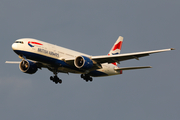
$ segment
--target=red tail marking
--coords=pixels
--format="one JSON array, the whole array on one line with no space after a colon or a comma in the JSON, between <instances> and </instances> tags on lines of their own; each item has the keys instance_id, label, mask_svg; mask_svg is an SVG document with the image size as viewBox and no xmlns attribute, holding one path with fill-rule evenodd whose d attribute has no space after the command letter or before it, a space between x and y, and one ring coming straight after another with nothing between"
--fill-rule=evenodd
<instances>
[{"instance_id":1,"label":"red tail marking","mask_svg":"<svg viewBox=\"0 0 180 120\"><path fill-rule=\"evenodd\" d=\"M120 49L121 51L122 42L121 40L118 44L114 45L113 51L117 49Z\"/></svg>"}]
</instances>

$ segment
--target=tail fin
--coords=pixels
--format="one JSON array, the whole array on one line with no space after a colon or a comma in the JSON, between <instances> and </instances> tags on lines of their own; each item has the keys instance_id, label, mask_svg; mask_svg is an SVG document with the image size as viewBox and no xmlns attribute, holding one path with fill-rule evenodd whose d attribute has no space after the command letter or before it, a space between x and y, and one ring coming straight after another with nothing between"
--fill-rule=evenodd
<instances>
[{"instance_id":1,"label":"tail fin","mask_svg":"<svg viewBox=\"0 0 180 120\"><path fill-rule=\"evenodd\" d=\"M121 36L120 36L119 37L117 40L108 54L109 55L115 55L120 54L123 41L123 37ZM113 65L117 66L117 63L116 62L111 64L113 64Z\"/></svg>"},{"instance_id":2,"label":"tail fin","mask_svg":"<svg viewBox=\"0 0 180 120\"><path fill-rule=\"evenodd\" d=\"M123 41L123 37L121 36L119 36L119 37L113 46L108 55L113 55L120 54L121 49Z\"/></svg>"}]
</instances>

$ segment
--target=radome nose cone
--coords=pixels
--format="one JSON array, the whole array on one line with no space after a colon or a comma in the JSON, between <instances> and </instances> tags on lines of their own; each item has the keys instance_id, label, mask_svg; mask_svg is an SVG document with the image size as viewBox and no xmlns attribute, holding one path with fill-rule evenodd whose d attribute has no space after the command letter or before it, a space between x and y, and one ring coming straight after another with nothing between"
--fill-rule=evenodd
<instances>
[{"instance_id":1,"label":"radome nose cone","mask_svg":"<svg viewBox=\"0 0 180 120\"><path fill-rule=\"evenodd\" d=\"M15 50L17 49L17 44L15 43L12 44L12 49Z\"/></svg>"}]
</instances>

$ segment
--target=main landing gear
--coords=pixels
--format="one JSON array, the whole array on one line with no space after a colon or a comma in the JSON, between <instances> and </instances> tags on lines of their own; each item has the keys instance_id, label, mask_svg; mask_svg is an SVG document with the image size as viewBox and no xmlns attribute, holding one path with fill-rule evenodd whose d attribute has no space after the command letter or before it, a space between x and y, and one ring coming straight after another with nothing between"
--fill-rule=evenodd
<instances>
[{"instance_id":1,"label":"main landing gear","mask_svg":"<svg viewBox=\"0 0 180 120\"><path fill-rule=\"evenodd\" d=\"M51 80L57 84L59 83L60 85L62 82L63 81L56 76L52 77L54 76L51 76L50 79Z\"/></svg>"},{"instance_id":2,"label":"main landing gear","mask_svg":"<svg viewBox=\"0 0 180 120\"><path fill-rule=\"evenodd\" d=\"M58 78L57 73L57 71L52 72L54 73L54 77L52 76L51 75L50 80L56 83L57 85L58 83L61 84L62 82L62 80Z\"/></svg>"},{"instance_id":3,"label":"main landing gear","mask_svg":"<svg viewBox=\"0 0 180 120\"><path fill-rule=\"evenodd\" d=\"M91 83L93 80L94 79L87 74L81 74L81 78L83 78L86 82L90 81Z\"/></svg>"}]
</instances>

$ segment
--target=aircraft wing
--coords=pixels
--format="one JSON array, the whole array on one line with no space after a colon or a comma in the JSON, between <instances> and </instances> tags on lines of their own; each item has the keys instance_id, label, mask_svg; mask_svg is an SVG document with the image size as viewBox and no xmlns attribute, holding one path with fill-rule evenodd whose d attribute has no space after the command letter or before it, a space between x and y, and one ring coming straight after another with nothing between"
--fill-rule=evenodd
<instances>
[{"instance_id":1,"label":"aircraft wing","mask_svg":"<svg viewBox=\"0 0 180 120\"><path fill-rule=\"evenodd\" d=\"M20 64L21 61L7 61L4 63L15 64Z\"/></svg>"},{"instance_id":2,"label":"aircraft wing","mask_svg":"<svg viewBox=\"0 0 180 120\"><path fill-rule=\"evenodd\" d=\"M133 59L137 59L138 61L140 57L150 56L148 55L152 54L162 52L174 50L173 48L169 48L171 49L166 49L158 50L150 51L140 52L130 53L124 54L114 55L108 56L110 55L100 56L93 56L90 58L98 63L110 63L123 61Z\"/></svg>"}]
</instances>

